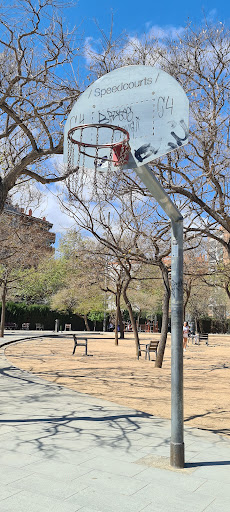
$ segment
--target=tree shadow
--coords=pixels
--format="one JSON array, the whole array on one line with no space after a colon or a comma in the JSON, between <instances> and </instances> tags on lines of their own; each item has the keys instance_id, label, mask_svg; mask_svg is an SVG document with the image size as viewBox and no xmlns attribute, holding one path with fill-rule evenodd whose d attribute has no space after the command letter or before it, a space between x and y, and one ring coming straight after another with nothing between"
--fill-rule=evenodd
<instances>
[{"instance_id":1,"label":"tree shadow","mask_svg":"<svg viewBox=\"0 0 230 512\"><path fill-rule=\"evenodd\" d=\"M151 427L153 416L147 413L130 409L126 412L123 408L115 403L103 401L101 405L100 400L89 395L82 394L42 380L34 375L34 381L28 373L9 365L4 367L0 368L1 382L1 394L3 398L3 407L0 418L0 425L14 427L12 436L14 451L22 451L25 446L29 452L37 452L45 454L45 458L56 458L61 452L70 453L90 450L90 448L101 447L117 449L128 452L132 449L135 443L135 449L141 449L143 444L138 445L140 440L150 446L154 443L154 434ZM154 425L160 431L165 422L159 418L154 418ZM168 439L164 443L159 435L157 446L170 443ZM146 420L150 419L150 423L146 427Z\"/></svg>"},{"instance_id":2,"label":"tree shadow","mask_svg":"<svg viewBox=\"0 0 230 512\"><path fill-rule=\"evenodd\" d=\"M206 467L211 466L226 466L230 465L230 461L203 461L201 462L193 462L185 463L185 468L192 468L206 466Z\"/></svg>"},{"instance_id":3,"label":"tree shadow","mask_svg":"<svg viewBox=\"0 0 230 512\"><path fill-rule=\"evenodd\" d=\"M230 428L220 428L214 429L210 427L211 428L207 428L200 426L199 425L199 430L209 432L207 433L212 433L221 435L230 436ZM192 415L188 417L184 420L184 423L188 422L194 419L211 416L216 411L212 410L202 414ZM229 411L222 410L221 413L221 414L228 413ZM220 411L218 411L218 414L220 414Z\"/></svg>"}]
</instances>

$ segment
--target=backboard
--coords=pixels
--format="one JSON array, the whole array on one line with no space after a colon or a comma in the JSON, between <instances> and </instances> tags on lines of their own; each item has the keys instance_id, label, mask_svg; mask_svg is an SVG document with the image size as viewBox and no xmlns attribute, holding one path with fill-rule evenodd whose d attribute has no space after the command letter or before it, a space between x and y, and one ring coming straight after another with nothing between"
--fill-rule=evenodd
<instances>
[{"instance_id":1,"label":"backboard","mask_svg":"<svg viewBox=\"0 0 230 512\"><path fill-rule=\"evenodd\" d=\"M188 98L179 83L167 73L155 67L140 65L134 65L117 69L101 77L88 87L80 96L67 119L64 134L64 162L68 164L69 152L68 133L74 127L87 124L104 125L96 132L91 128L73 132L71 137L76 139L80 136L85 143L104 145L109 144L111 140L111 131L103 126L108 125L121 127L129 133L129 141L130 151L128 160L123 167L128 168L134 168L150 162L181 146L185 145L188 141L189 107ZM95 168L95 148L87 148L86 155L78 155L78 148L77 144L74 148L74 165L89 168ZM107 162L111 155L111 148L104 147L97 150L98 159L97 164L101 169L109 167ZM117 130L112 136L115 142L124 141L124 133Z\"/></svg>"}]
</instances>

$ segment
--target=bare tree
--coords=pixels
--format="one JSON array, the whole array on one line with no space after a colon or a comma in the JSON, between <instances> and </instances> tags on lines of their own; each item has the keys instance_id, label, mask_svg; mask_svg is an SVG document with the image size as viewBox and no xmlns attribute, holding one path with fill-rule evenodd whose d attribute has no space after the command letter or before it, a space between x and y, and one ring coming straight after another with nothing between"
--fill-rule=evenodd
<instances>
[{"instance_id":1,"label":"bare tree","mask_svg":"<svg viewBox=\"0 0 230 512\"><path fill-rule=\"evenodd\" d=\"M108 39L101 31L101 43L102 53L98 47L96 52L91 52L91 68L95 70L95 75L103 75L118 65L144 64L160 67L178 80L187 94L190 102L190 129L189 144L181 148L181 141L184 136L183 130L175 136L175 143L172 151L164 158L152 162L152 169L166 191L174 196L186 213L186 229L195 236L204 235L219 241L230 255L230 246L229 235L230 231L229 188L229 148L230 134L229 111L230 33L229 27L221 22L211 23L205 20L202 26L195 27L190 23L172 39L164 40L164 44L157 40L154 34L140 38L134 37L121 41L117 45L111 34ZM229 234L225 237L217 228L221 226Z\"/></svg>"},{"instance_id":2,"label":"bare tree","mask_svg":"<svg viewBox=\"0 0 230 512\"><path fill-rule=\"evenodd\" d=\"M230 255L229 237L225 238L215 228L220 226L230 234L229 185L229 136L230 132L229 113L230 30L220 22L213 25L205 23L203 27L195 28L188 26L182 37L168 45L168 52L162 55L162 67L179 81L188 95L190 103L190 131L189 144L182 149L180 145L180 139L183 135L179 134L174 151L161 161L157 161L153 168L165 189L177 197L184 198L187 207L190 211L190 221L187 228L195 234L204 234L219 240Z\"/></svg>"},{"instance_id":3,"label":"bare tree","mask_svg":"<svg viewBox=\"0 0 230 512\"><path fill-rule=\"evenodd\" d=\"M159 355L157 359L157 367L162 365L165 346L167 337L168 321L168 312L170 296L169 271L163 260L170 254L170 232L168 220L161 216L158 211L154 200L131 172L120 173L120 171L109 172L109 175L91 175L86 171L79 170L79 175L68 181L71 202L64 205L71 212L80 228L88 231L110 252L119 268L123 269L124 279L122 291L124 301L129 312L135 340L137 355L139 351L139 339L131 302L127 292L132 280L138 278L138 270L141 265L155 265L159 267L162 274L164 286L164 316L161 337ZM107 213L109 209L111 220L109 226L107 220Z\"/></svg>"},{"instance_id":4,"label":"bare tree","mask_svg":"<svg viewBox=\"0 0 230 512\"><path fill-rule=\"evenodd\" d=\"M55 0L23 0L15 2L10 0L5 7L0 5L0 109L1 113L0 130L0 169L1 173L0 182L0 211L2 211L7 196L10 190L25 181L33 179L43 184L50 183L64 179L64 176L60 174L49 165L49 169L44 163L50 156L62 154L63 150L63 124L73 101L78 97L79 89L74 79L69 80L70 64L79 50L74 39L74 33L64 29L63 22L57 6L61 4Z\"/></svg>"}]
</instances>

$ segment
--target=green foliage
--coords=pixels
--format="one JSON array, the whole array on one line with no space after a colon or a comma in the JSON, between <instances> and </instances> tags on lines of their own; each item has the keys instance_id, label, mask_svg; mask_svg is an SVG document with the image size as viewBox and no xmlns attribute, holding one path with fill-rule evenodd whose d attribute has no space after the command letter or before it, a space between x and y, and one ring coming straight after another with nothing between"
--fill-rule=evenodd
<instances>
[{"instance_id":1,"label":"green foliage","mask_svg":"<svg viewBox=\"0 0 230 512\"><path fill-rule=\"evenodd\" d=\"M202 317L198 319L199 332L204 333L214 333L212 334L219 333L226 333L230 331L230 323L229 319L223 319L221 320L217 318L213 318L209 317L205 316L207 317Z\"/></svg>"},{"instance_id":2,"label":"green foliage","mask_svg":"<svg viewBox=\"0 0 230 512\"><path fill-rule=\"evenodd\" d=\"M58 252L60 257L66 259L64 260L69 260L72 258L77 257L80 249L84 247L85 243L83 239L81 237L79 233L78 233L73 229L72 229L67 232L65 236L61 238L59 244L58 248Z\"/></svg>"},{"instance_id":3,"label":"green foliage","mask_svg":"<svg viewBox=\"0 0 230 512\"><path fill-rule=\"evenodd\" d=\"M93 321L94 322L102 322L104 318L104 312L102 311L90 311L90 313L88 315L89 320Z\"/></svg>"},{"instance_id":4,"label":"green foliage","mask_svg":"<svg viewBox=\"0 0 230 512\"><path fill-rule=\"evenodd\" d=\"M15 292L11 294L11 297L19 301L24 300L28 303L49 303L51 297L58 289L64 285L64 280L66 276L66 262L62 259L55 260L53 256L45 259L38 265L36 269L32 268L27 270L26 274L20 282Z\"/></svg>"},{"instance_id":5,"label":"green foliage","mask_svg":"<svg viewBox=\"0 0 230 512\"><path fill-rule=\"evenodd\" d=\"M21 328L21 324L25 322L30 323L30 329L35 329L36 323L40 323L44 325L44 329L50 330L54 330L55 319L59 319L60 323L64 328L65 323L71 323L72 329L77 330L84 330L84 323L80 317L69 312L65 314L61 314L57 311L52 311L47 305L37 304L32 304L28 305L24 302L18 303L10 302L6 302L6 323L9 323L13 322L17 324L19 329Z\"/></svg>"},{"instance_id":6,"label":"green foliage","mask_svg":"<svg viewBox=\"0 0 230 512\"><path fill-rule=\"evenodd\" d=\"M72 230L61 240L59 247L59 251L62 261L65 262L65 272L63 278L62 285L53 295L51 301L51 307L59 311L64 312L70 310L74 313L83 317L87 315L92 311L103 311L104 294L100 289L99 284L93 263L92 254L89 249L93 242L86 239L82 239L76 231Z\"/></svg>"}]
</instances>

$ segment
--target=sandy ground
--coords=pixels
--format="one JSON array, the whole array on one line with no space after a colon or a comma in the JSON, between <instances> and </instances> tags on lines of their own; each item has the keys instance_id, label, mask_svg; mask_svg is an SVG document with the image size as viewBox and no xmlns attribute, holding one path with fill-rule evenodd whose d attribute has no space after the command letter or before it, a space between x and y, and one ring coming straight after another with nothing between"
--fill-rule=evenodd
<instances>
[{"instance_id":1,"label":"sandy ground","mask_svg":"<svg viewBox=\"0 0 230 512\"><path fill-rule=\"evenodd\" d=\"M119 346L115 347L113 336L107 333L103 335L93 335L89 338L88 345L89 357L83 356L84 347L78 347L73 357L73 340L70 336L59 339L46 338L24 342L9 346L5 352L8 359L16 366L36 374L45 379L69 388L101 398L164 418L170 418L170 337L168 340L162 369L155 368L153 361L146 360L142 356L138 362L135 353L134 341L131 333L126 334L126 340L119 340ZM230 436L230 336L210 336L210 342L209 347L202 343L199 347L190 343L184 355L184 407L185 425L208 430ZM154 335L141 334L141 343L150 339ZM155 359L155 355L151 353L151 359Z\"/></svg>"}]
</instances>

